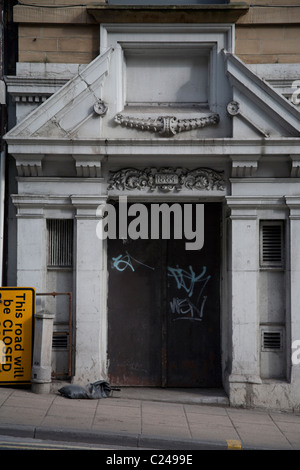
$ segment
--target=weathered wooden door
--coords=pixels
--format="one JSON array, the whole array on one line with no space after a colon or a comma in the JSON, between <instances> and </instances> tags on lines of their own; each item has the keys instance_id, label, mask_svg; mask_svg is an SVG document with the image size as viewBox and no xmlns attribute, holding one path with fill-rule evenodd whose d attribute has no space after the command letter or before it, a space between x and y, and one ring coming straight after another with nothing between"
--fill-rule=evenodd
<instances>
[{"instance_id":1,"label":"weathered wooden door","mask_svg":"<svg viewBox=\"0 0 300 470\"><path fill-rule=\"evenodd\" d=\"M115 385L185 387L221 387L220 322L220 235L221 205L216 203L206 203L205 208L205 235L203 248L198 251L186 250L185 239L153 240L129 240L125 241L116 239L108 241L108 352L110 382Z\"/></svg>"}]
</instances>

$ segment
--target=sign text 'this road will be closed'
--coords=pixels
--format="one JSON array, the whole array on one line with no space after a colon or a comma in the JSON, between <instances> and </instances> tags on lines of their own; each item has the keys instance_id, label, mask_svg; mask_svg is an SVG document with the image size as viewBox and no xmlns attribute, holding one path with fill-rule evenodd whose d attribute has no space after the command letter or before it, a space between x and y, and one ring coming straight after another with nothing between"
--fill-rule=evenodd
<instances>
[{"instance_id":1,"label":"sign text 'this road will be closed'","mask_svg":"<svg viewBox=\"0 0 300 470\"><path fill-rule=\"evenodd\" d=\"M16 383L20 384L29 383L31 379L32 353L33 345L33 325L35 309L35 290L31 288L5 287L0 289L0 384L12 384Z\"/></svg>"}]
</instances>

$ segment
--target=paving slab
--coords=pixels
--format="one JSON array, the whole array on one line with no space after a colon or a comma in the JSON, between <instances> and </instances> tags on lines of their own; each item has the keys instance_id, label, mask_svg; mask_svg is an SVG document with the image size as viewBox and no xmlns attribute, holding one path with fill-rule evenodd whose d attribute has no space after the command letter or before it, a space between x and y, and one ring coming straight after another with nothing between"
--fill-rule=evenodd
<instances>
[{"instance_id":1,"label":"paving slab","mask_svg":"<svg viewBox=\"0 0 300 470\"><path fill-rule=\"evenodd\" d=\"M0 435L19 435L43 439L66 440L98 443L102 442L120 445L125 442L137 447L144 446L160 449L224 449L231 448L254 449L300 449L300 414L283 412L276 410L236 409L227 405L200 403L195 402L195 392L190 394L191 400L187 401L188 392L184 391L181 398L179 391L170 391L133 389L131 395L129 388L122 396L114 394L110 398L94 400L79 400L62 397L58 392L42 395L33 394L31 391L0 387Z\"/></svg>"}]
</instances>

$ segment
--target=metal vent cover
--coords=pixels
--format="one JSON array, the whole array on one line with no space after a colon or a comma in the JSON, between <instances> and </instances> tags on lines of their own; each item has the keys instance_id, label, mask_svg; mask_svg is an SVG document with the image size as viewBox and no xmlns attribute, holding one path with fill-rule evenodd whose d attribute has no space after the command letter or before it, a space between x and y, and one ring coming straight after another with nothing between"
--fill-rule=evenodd
<instances>
[{"instance_id":1,"label":"metal vent cover","mask_svg":"<svg viewBox=\"0 0 300 470\"><path fill-rule=\"evenodd\" d=\"M48 243L48 262L47 260L48 267L72 267L73 261L73 219L47 219Z\"/></svg>"},{"instance_id":2,"label":"metal vent cover","mask_svg":"<svg viewBox=\"0 0 300 470\"><path fill-rule=\"evenodd\" d=\"M260 249L261 257L261 265L264 266L283 267L283 222L267 222L262 222L261 227L261 244Z\"/></svg>"},{"instance_id":3,"label":"metal vent cover","mask_svg":"<svg viewBox=\"0 0 300 470\"><path fill-rule=\"evenodd\" d=\"M68 349L69 343L68 338L68 334L63 332L55 332L53 333L52 342L52 349L57 350L64 350Z\"/></svg>"},{"instance_id":4,"label":"metal vent cover","mask_svg":"<svg viewBox=\"0 0 300 470\"><path fill-rule=\"evenodd\" d=\"M282 346L283 339L282 330L269 330L264 329L261 333L261 341L262 351L272 351L277 352L282 351Z\"/></svg>"}]
</instances>

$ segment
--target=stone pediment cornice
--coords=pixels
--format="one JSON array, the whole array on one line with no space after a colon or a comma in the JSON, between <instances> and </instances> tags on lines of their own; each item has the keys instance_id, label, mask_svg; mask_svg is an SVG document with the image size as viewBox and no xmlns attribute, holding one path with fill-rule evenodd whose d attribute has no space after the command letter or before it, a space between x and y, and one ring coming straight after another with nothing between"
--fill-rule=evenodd
<instances>
[{"instance_id":1,"label":"stone pediment cornice","mask_svg":"<svg viewBox=\"0 0 300 470\"><path fill-rule=\"evenodd\" d=\"M7 76L5 80L7 87L7 91L13 98L17 102L31 102L42 103L60 89L68 81L67 79L47 78L23 77L21 76L17 77L11 76Z\"/></svg>"},{"instance_id":2,"label":"stone pediment cornice","mask_svg":"<svg viewBox=\"0 0 300 470\"><path fill-rule=\"evenodd\" d=\"M154 166L163 158L166 164L174 165L174 161L181 162L184 158L185 164L196 166L199 162L199 157L208 163L212 160L220 165L231 164L231 177L254 177L262 155L275 161L284 158L290 162L291 170L290 177L300 177L300 138L239 139L229 138L221 139L173 140L167 139L163 141L160 137L153 139L142 139L133 141L129 139L89 139L72 142L68 139L21 139L10 144L10 152L15 158L18 172L18 176L43 176L43 167L42 162L45 156L54 154L63 161L65 155L71 155L74 161L77 176L94 177L101 176L103 162L113 154L113 159L119 162L127 162L134 165L147 162L151 158Z\"/></svg>"},{"instance_id":3,"label":"stone pediment cornice","mask_svg":"<svg viewBox=\"0 0 300 470\"><path fill-rule=\"evenodd\" d=\"M300 116L299 111L295 106L249 68L234 54L223 50L226 67L226 73L233 88L233 95L237 94L243 103L238 103L240 108L240 115L252 125L254 124L260 129L259 133L268 137L272 135L273 127L280 126L284 136L296 136L300 137ZM265 114L265 118L266 122L262 118Z\"/></svg>"},{"instance_id":4,"label":"stone pediment cornice","mask_svg":"<svg viewBox=\"0 0 300 470\"><path fill-rule=\"evenodd\" d=\"M274 158L283 154L290 155L300 155L300 137L250 138L236 138L232 137L218 138L199 138L191 139L187 137L179 140L166 140L162 141L160 137L134 139L118 138L98 138L74 139L70 140L68 137L58 138L10 136L6 134L5 139L10 147L10 151L11 155L22 154L26 159L26 155L65 154L68 152L72 154L85 155L92 151L93 155L98 154L103 156L114 155L118 155L123 156L127 154L136 155L159 155L158 148L166 155L183 155L187 154L202 155L222 155L226 156L235 155L250 155L257 156L261 155L274 156Z\"/></svg>"},{"instance_id":5,"label":"stone pediment cornice","mask_svg":"<svg viewBox=\"0 0 300 470\"><path fill-rule=\"evenodd\" d=\"M99 56L84 69L79 69L77 75L70 80L48 99L8 132L4 137L7 142L12 141L32 139L37 141L52 136L58 138L65 138L72 140L72 131L76 132L79 126L96 113L94 106L102 100L101 94L103 81L107 78L112 49L108 48L103 54ZM91 104L93 107L91 111Z\"/></svg>"}]
</instances>

